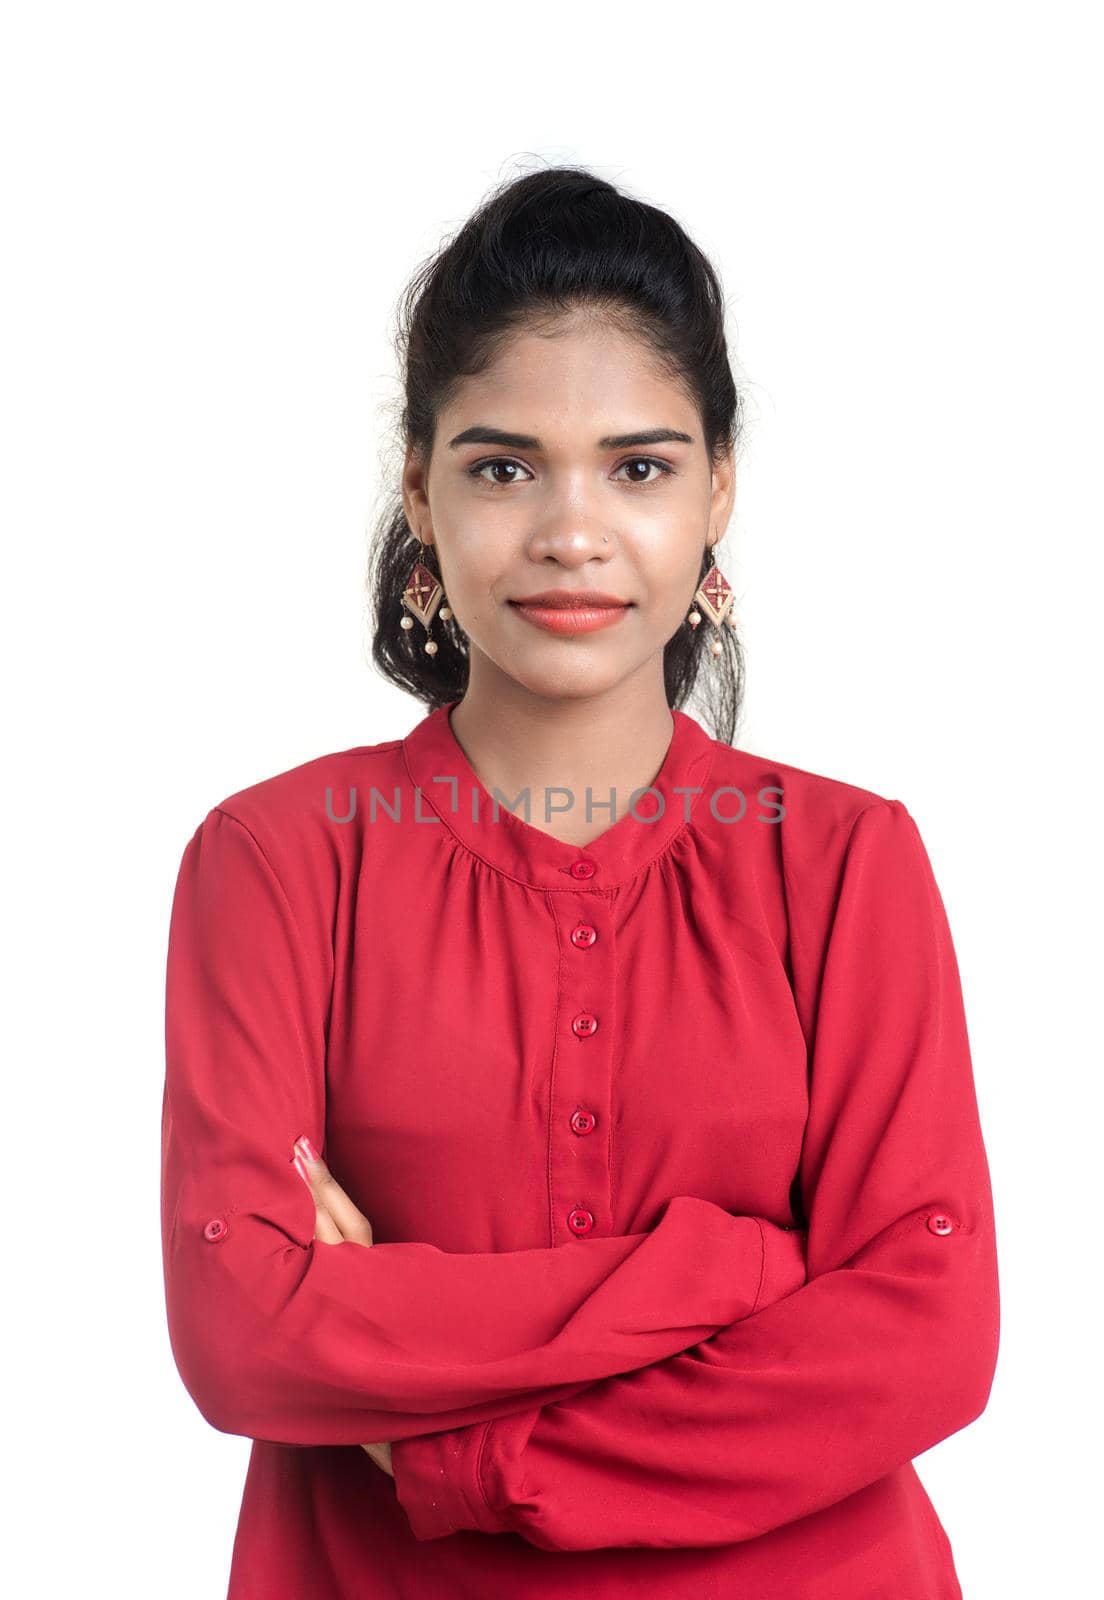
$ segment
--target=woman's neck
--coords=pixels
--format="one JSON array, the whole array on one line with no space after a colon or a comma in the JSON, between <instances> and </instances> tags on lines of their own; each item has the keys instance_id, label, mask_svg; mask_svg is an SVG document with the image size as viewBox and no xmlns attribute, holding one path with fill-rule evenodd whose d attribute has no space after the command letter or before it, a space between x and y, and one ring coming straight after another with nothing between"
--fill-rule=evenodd
<instances>
[{"instance_id":1,"label":"woman's neck","mask_svg":"<svg viewBox=\"0 0 1104 1600\"><path fill-rule=\"evenodd\" d=\"M531 825L562 841L583 848L622 819L635 793L649 786L661 768L673 735L674 721L664 692L657 696L651 684L646 694L630 682L598 697L550 699L535 696L513 684L511 688L470 686L450 715L451 729L483 786L493 794L496 789L511 803L528 789L528 817Z\"/></svg>"}]
</instances>

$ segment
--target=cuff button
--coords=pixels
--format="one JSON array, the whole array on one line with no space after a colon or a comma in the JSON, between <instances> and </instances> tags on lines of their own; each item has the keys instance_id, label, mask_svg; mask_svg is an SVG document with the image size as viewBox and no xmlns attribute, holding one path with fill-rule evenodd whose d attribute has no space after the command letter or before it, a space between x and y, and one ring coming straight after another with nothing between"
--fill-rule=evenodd
<instances>
[{"instance_id":1,"label":"cuff button","mask_svg":"<svg viewBox=\"0 0 1104 1600\"><path fill-rule=\"evenodd\" d=\"M927 1224L929 1231L938 1235L945 1235L954 1231L954 1223L946 1214L937 1213L928 1217Z\"/></svg>"}]
</instances>

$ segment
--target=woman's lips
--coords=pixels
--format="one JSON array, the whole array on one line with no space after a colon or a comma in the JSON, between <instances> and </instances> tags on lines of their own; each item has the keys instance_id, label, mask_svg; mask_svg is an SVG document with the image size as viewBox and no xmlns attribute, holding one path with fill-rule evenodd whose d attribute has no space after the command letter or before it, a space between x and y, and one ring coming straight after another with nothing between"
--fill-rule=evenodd
<instances>
[{"instance_id":1,"label":"woman's lips","mask_svg":"<svg viewBox=\"0 0 1104 1600\"><path fill-rule=\"evenodd\" d=\"M612 626L626 614L630 607L626 605L595 607L584 606L558 607L548 604L509 602L512 608L536 626L548 631L564 634L576 634L589 632Z\"/></svg>"}]
</instances>

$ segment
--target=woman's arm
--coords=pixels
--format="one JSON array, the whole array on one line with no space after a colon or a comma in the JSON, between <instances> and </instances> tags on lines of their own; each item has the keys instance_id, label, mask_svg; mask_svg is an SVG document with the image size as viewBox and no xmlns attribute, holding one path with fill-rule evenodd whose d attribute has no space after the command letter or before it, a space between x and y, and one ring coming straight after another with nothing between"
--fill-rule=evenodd
<instances>
[{"instance_id":1,"label":"woman's arm","mask_svg":"<svg viewBox=\"0 0 1104 1600\"><path fill-rule=\"evenodd\" d=\"M541 1549L578 1550L606 1546L712 1546L747 1540L827 1506L875 1481L972 1421L986 1405L995 1369L999 1327L997 1260L989 1172L981 1135L958 971L943 905L915 822L901 803L889 800L863 811L852 831L823 972L812 1053L811 1106L800 1172L808 1231L808 1284L685 1352L594 1384L577 1395L471 1428L396 1442L391 1455L396 1490L418 1538L433 1539L462 1528L516 1532Z\"/></svg>"},{"instance_id":2,"label":"woman's arm","mask_svg":"<svg viewBox=\"0 0 1104 1600\"><path fill-rule=\"evenodd\" d=\"M315 1207L292 1162L294 1141L305 1132L321 1150L325 1115L325 1029L333 955L302 935L295 909L254 834L228 812L214 807L188 843L180 866L169 933L161 1198L166 1305L173 1353L183 1381L206 1419L220 1431L295 1445L362 1444L476 1423L577 1391L583 1384L660 1361L804 1282L803 1238L757 1218L736 1216L694 1196L674 1197L651 1232L572 1242L559 1248L459 1254L422 1243L314 1245Z\"/></svg>"}]
</instances>

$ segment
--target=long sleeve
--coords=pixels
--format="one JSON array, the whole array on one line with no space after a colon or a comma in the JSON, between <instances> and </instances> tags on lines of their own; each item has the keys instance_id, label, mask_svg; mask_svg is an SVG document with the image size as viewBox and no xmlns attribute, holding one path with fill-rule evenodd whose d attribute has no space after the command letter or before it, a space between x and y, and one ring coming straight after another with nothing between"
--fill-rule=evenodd
<instances>
[{"instance_id":1,"label":"long sleeve","mask_svg":"<svg viewBox=\"0 0 1104 1600\"><path fill-rule=\"evenodd\" d=\"M166 1068L162 1123L161 1215L166 1301L172 1351L181 1377L204 1417L220 1431L294 1445L355 1444L480 1423L669 1356L801 1286L805 1277L803 1237L758 1218L734 1216L691 1195L672 1198L651 1231L522 1251L451 1253L422 1242L317 1244L313 1200L292 1164L292 1143L303 1132L323 1146L326 1109L327 1019L333 980L333 943L304 933L303 921L255 833L218 806L206 816L184 850L171 910L166 982Z\"/></svg>"},{"instance_id":2,"label":"long sleeve","mask_svg":"<svg viewBox=\"0 0 1104 1600\"><path fill-rule=\"evenodd\" d=\"M529 1405L480 1425L399 1442L391 1453L397 1493L418 1539L434 1539L460 1528L516 1532L541 1549L578 1551L605 1546L713 1546L747 1540L829 1506L882 1477L972 1421L988 1403L999 1338L997 1261L989 1173L980 1127L958 970L942 901L916 824L900 801L878 801L859 813L846 843L823 954L810 1055L810 1106L799 1176L808 1232L807 1283L689 1349L628 1373L609 1377L557 1402Z\"/></svg>"}]
</instances>

